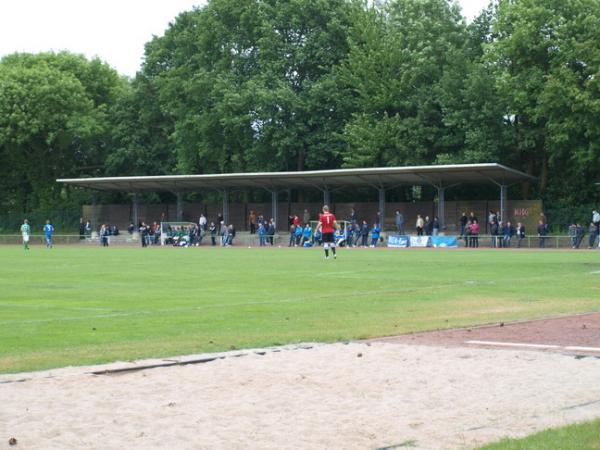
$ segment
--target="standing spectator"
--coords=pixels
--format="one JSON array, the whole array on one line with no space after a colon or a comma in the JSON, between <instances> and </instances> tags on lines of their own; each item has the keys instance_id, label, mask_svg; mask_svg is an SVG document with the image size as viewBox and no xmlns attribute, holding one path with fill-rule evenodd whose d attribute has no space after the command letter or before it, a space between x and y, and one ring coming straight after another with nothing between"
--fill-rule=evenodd
<instances>
[{"instance_id":1,"label":"standing spectator","mask_svg":"<svg viewBox=\"0 0 600 450\"><path fill-rule=\"evenodd\" d=\"M431 236L433 231L433 224L428 215L425 218L424 229L426 236Z\"/></svg>"},{"instance_id":2,"label":"standing spectator","mask_svg":"<svg viewBox=\"0 0 600 450\"><path fill-rule=\"evenodd\" d=\"M371 230L371 247L376 247L380 237L380 231L381 231L378 223L375 223L372 229Z\"/></svg>"},{"instance_id":3,"label":"standing spectator","mask_svg":"<svg viewBox=\"0 0 600 450\"><path fill-rule=\"evenodd\" d=\"M473 211L471 211L468 218L471 222L472 223L477 222L478 224L478 219L476 215L475 215Z\"/></svg>"},{"instance_id":4,"label":"standing spectator","mask_svg":"<svg viewBox=\"0 0 600 450\"><path fill-rule=\"evenodd\" d=\"M470 229L470 233L471 237L472 247L477 248L479 247L479 243L478 239L480 231L480 226L477 220L475 218L475 221L471 223Z\"/></svg>"},{"instance_id":5,"label":"standing spectator","mask_svg":"<svg viewBox=\"0 0 600 450\"><path fill-rule=\"evenodd\" d=\"M418 236L423 236L423 232L425 223L421 215L417 215L416 226L417 237Z\"/></svg>"},{"instance_id":6,"label":"standing spectator","mask_svg":"<svg viewBox=\"0 0 600 450\"><path fill-rule=\"evenodd\" d=\"M570 239L571 248L574 249L576 248L577 240L577 225L573 222L568 228L568 235Z\"/></svg>"},{"instance_id":7,"label":"standing spectator","mask_svg":"<svg viewBox=\"0 0 600 450\"><path fill-rule=\"evenodd\" d=\"M261 246L265 246L266 244L266 237L267 231L264 222L260 222L258 226L259 244Z\"/></svg>"},{"instance_id":8,"label":"standing spectator","mask_svg":"<svg viewBox=\"0 0 600 450\"><path fill-rule=\"evenodd\" d=\"M302 220L303 223L308 224L310 223L310 214L308 210L306 209L304 209Z\"/></svg>"},{"instance_id":9,"label":"standing spectator","mask_svg":"<svg viewBox=\"0 0 600 450\"><path fill-rule=\"evenodd\" d=\"M464 237L466 246L470 248L470 246L471 248L473 243L471 233L472 222L468 219L464 232Z\"/></svg>"},{"instance_id":10,"label":"standing spectator","mask_svg":"<svg viewBox=\"0 0 600 450\"><path fill-rule=\"evenodd\" d=\"M432 235L434 236L438 236L440 227L440 225L438 217L434 216L434 218L432 222Z\"/></svg>"},{"instance_id":11,"label":"standing spectator","mask_svg":"<svg viewBox=\"0 0 600 450\"><path fill-rule=\"evenodd\" d=\"M212 246L216 246L216 242L217 228L214 222L211 222L209 226L209 230L211 239L211 244Z\"/></svg>"},{"instance_id":12,"label":"standing spectator","mask_svg":"<svg viewBox=\"0 0 600 450\"><path fill-rule=\"evenodd\" d=\"M369 228L367 222L363 220L360 231L361 239L362 237L362 241L361 243L362 247L367 247L368 245L368 240Z\"/></svg>"},{"instance_id":13,"label":"standing spectator","mask_svg":"<svg viewBox=\"0 0 600 450\"><path fill-rule=\"evenodd\" d=\"M288 247L290 247L294 246L296 238L296 227L292 224L290 227L290 233Z\"/></svg>"},{"instance_id":14,"label":"standing spectator","mask_svg":"<svg viewBox=\"0 0 600 450\"><path fill-rule=\"evenodd\" d=\"M147 247L148 241L148 228L144 221L142 222L138 229L140 236L141 243L142 247Z\"/></svg>"},{"instance_id":15,"label":"standing spectator","mask_svg":"<svg viewBox=\"0 0 600 450\"><path fill-rule=\"evenodd\" d=\"M465 229L469 220L465 212L463 212L459 220L460 228L460 237L463 237L465 234Z\"/></svg>"},{"instance_id":16,"label":"standing spectator","mask_svg":"<svg viewBox=\"0 0 600 450\"><path fill-rule=\"evenodd\" d=\"M85 234L87 239L91 239L91 223L88 221L86 221L85 228Z\"/></svg>"},{"instance_id":17,"label":"standing spectator","mask_svg":"<svg viewBox=\"0 0 600 450\"><path fill-rule=\"evenodd\" d=\"M293 225L296 227L301 226L301 222L300 218L296 215L294 215L293 218Z\"/></svg>"},{"instance_id":18,"label":"standing spectator","mask_svg":"<svg viewBox=\"0 0 600 450\"><path fill-rule=\"evenodd\" d=\"M404 234L404 217L399 211L395 211L395 223L397 232L400 236Z\"/></svg>"},{"instance_id":19,"label":"standing spectator","mask_svg":"<svg viewBox=\"0 0 600 450\"><path fill-rule=\"evenodd\" d=\"M493 248L498 247L500 243L498 237L501 231L499 219L497 214L492 210L490 210L488 216L488 222L491 238L491 247Z\"/></svg>"},{"instance_id":20,"label":"standing spectator","mask_svg":"<svg viewBox=\"0 0 600 450\"><path fill-rule=\"evenodd\" d=\"M51 249L53 245L52 240L52 236L54 232L54 228L52 224L51 225L50 220L46 220L46 224L43 228L44 233L46 242L46 247Z\"/></svg>"},{"instance_id":21,"label":"standing spectator","mask_svg":"<svg viewBox=\"0 0 600 450\"><path fill-rule=\"evenodd\" d=\"M127 229L129 234L132 235L135 229L135 224L134 226L133 222L130 222L130 223Z\"/></svg>"},{"instance_id":22,"label":"standing spectator","mask_svg":"<svg viewBox=\"0 0 600 450\"><path fill-rule=\"evenodd\" d=\"M585 234L585 230L583 226L579 223L577 223L576 226L576 244L575 248L579 249L580 245L583 240Z\"/></svg>"},{"instance_id":23,"label":"standing spectator","mask_svg":"<svg viewBox=\"0 0 600 450\"><path fill-rule=\"evenodd\" d=\"M274 236L276 231L275 227L275 223L273 218L272 217L269 221L267 230L268 240L271 246L275 245L274 244Z\"/></svg>"},{"instance_id":24,"label":"standing spectator","mask_svg":"<svg viewBox=\"0 0 600 450\"><path fill-rule=\"evenodd\" d=\"M523 239L525 239L526 235L525 233L525 229L524 225L520 222L517 223L516 233L517 239L518 237L517 246L519 248L521 248Z\"/></svg>"},{"instance_id":25,"label":"standing spectator","mask_svg":"<svg viewBox=\"0 0 600 450\"><path fill-rule=\"evenodd\" d=\"M83 240L85 237L85 226L83 218L80 218L79 225L79 236L80 240Z\"/></svg>"},{"instance_id":26,"label":"standing spectator","mask_svg":"<svg viewBox=\"0 0 600 450\"><path fill-rule=\"evenodd\" d=\"M204 214L201 214L198 223L200 230L205 231L206 231L207 223L207 219Z\"/></svg>"},{"instance_id":27,"label":"standing spectator","mask_svg":"<svg viewBox=\"0 0 600 450\"><path fill-rule=\"evenodd\" d=\"M547 234L547 225L541 218L538 222L537 231L539 239L539 248L545 248L545 241Z\"/></svg>"},{"instance_id":28,"label":"standing spectator","mask_svg":"<svg viewBox=\"0 0 600 450\"><path fill-rule=\"evenodd\" d=\"M596 228L596 234L599 238L599 248L600 246L600 212L596 211L595 209L592 213L592 221Z\"/></svg>"},{"instance_id":29,"label":"standing spectator","mask_svg":"<svg viewBox=\"0 0 600 450\"><path fill-rule=\"evenodd\" d=\"M251 209L248 220L250 227L250 234L254 234L256 233L257 219L256 213L252 210Z\"/></svg>"},{"instance_id":30,"label":"standing spectator","mask_svg":"<svg viewBox=\"0 0 600 450\"><path fill-rule=\"evenodd\" d=\"M591 222L589 228L589 238L588 249L590 249L594 247L596 238L598 235L598 226L593 222Z\"/></svg>"},{"instance_id":31,"label":"standing spectator","mask_svg":"<svg viewBox=\"0 0 600 450\"><path fill-rule=\"evenodd\" d=\"M229 230L228 226L226 226L224 222L221 222L220 230L221 242L221 246L227 246L228 244L229 234Z\"/></svg>"},{"instance_id":32,"label":"standing spectator","mask_svg":"<svg viewBox=\"0 0 600 450\"><path fill-rule=\"evenodd\" d=\"M351 225L356 225L357 221L357 216L355 208L351 208L350 217L350 222L353 224Z\"/></svg>"},{"instance_id":33,"label":"standing spectator","mask_svg":"<svg viewBox=\"0 0 600 450\"><path fill-rule=\"evenodd\" d=\"M294 242L296 247L300 245L302 238L303 233L303 229L301 225L299 224L295 226L295 240Z\"/></svg>"},{"instance_id":34,"label":"standing spectator","mask_svg":"<svg viewBox=\"0 0 600 450\"><path fill-rule=\"evenodd\" d=\"M503 242L503 247L507 248L511 246L511 240L512 238L515 234L515 230L510 221L507 221L502 230Z\"/></svg>"},{"instance_id":35,"label":"standing spectator","mask_svg":"<svg viewBox=\"0 0 600 450\"><path fill-rule=\"evenodd\" d=\"M109 246L109 234L110 232L108 227L105 223L101 226L100 233L101 244L104 248Z\"/></svg>"}]
</instances>

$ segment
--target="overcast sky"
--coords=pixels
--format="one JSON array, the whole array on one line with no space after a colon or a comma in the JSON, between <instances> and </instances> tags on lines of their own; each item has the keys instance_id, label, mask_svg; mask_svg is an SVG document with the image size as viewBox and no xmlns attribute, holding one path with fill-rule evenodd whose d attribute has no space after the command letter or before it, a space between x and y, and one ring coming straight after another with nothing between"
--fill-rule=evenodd
<instances>
[{"instance_id":1,"label":"overcast sky","mask_svg":"<svg viewBox=\"0 0 600 450\"><path fill-rule=\"evenodd\" d=\"M191 9L196 5L203 5L205 0L105 0L101 1L81 0L0 0L0 57L15 52L31 52L68 50L77 53L81 53L89 57L97 56L125 75L134 76L140 66L145 44L154 35L162 35L169 23L182 11ZM490 0L459 0L465 16L470 20L483 8L488 4Z\"/></svg>"}]
</instances>

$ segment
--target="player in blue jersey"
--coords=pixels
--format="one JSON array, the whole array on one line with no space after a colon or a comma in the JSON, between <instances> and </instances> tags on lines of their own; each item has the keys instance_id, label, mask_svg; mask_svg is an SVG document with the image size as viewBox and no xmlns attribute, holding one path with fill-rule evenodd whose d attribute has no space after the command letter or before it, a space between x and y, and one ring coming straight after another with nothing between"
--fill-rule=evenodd
<instances>
[{"instance_id":1,"label":"player in blue jersey","mask_svg":"<svg viewBox=\"0 0 600 450\"><path fill-rule=\"evenodd\" d=\"M49 220L46 220L46 223L43 229L45 235L46 243L47 248L52 248L52 236L54 232L54 228L52 224L51 224Z\"/></svg>"}]
</instances>

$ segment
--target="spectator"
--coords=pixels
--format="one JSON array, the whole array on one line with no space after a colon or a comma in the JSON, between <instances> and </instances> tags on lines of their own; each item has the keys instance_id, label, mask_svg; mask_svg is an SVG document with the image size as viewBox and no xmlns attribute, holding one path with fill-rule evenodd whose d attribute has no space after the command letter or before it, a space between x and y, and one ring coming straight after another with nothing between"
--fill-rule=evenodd
<instances>
[{"instance_id":1,"label":"spectator","mask_svg":"<svg viewBox=\"0 0 600 450\"><path fill-rule=\"evenodd\" d=\"M466 247L472 247L473 242L472 241L471 232L472 222L468 219L464 232L464 236Z\"/></svg>"},{"instance_id":2,"label":"spectator","mask_svg":"<svg viewBox=\"0 0 600 450\"><path fill-rule=\"evenodd\" d=\"M80 218L79 227L79 236L80 240L83 240L85 237L85 226L83 218Z\"/></svg>"},{"instance_id":3,"label":"spectator","mask_svg":"<svg viewBox=\"0 0 600 450\"><path fill-rule=\"evenodd\" d=\"M440 228L440 225L439 220L435 215L434 218L432 222L432 235L434 236L438 236Z\"/></svg>"},{"instance_id":4,"label":"spectator","mask_svg":"<svg viewBox=\"0 0 600 450\"><path fill-rule=\"evenodd\" d=\"M425 223L421 215L417 215L416 226L417 237L418 236L423 236L423 232Z\"/></svg>"},{"instance_id":5,"label":"spectator","mask_svg":"<svg viewBox=\"0 0 600 450\"><path fill-rule=\"evenodd\" d=\"M360 232L362 240L361 244L363 248L368 246L368 240L369 228L367 222L363 220L360 231Z\"/></svg>"},{"instance_id":6,"label":"spectator","mask_svg":"<svg viewBox=\"0 0 600 450\"><path fill-rule=\"evenodd\" d=\"M572 249L576 249L577 239L577 225L573 222L568 228L568 235L570 239L570 242Z\"/></svg>"},{"instance_id":7,"label":"spectator","mask_svg":"<svg viewBox=\"0 0 600 450\"><path fill-rule=\"evenodd\" d=\"M503 240L503 247L507 248L511 246L511 240L512 238L515 234L515 230L510 221L507 221L502 230Z\"/></svg>"},{"instance_id":8,"label":"spectator","mask_svg":"<svg viewBox=\"0 0 600 450\"><path fill-rule=\"evenodd\" d=\"M216 246L217 227L216 226L214 222L211 222L209 226L209 230L211 238L211 244L212 246Z\"/></svg>"},{"instance_id":9,"label":"spectator","mask_svg":"<svg viewBox=\"0 0 600 450\"><path fill-rule=\"evenodd\" d=\"M478 239L480 231L480 226L477 220L475 218L475 221L471 223L470 231L471 237L472 247L477 248L479 247L479 243Z\"/></svg>"},{"instance_id":10,"label":"spectator","mask_svg":"<svg viewBox=\"0 0 600 450\"><path fill-rule=\"evenodd\" d=\"M589 228L589 238L588 249L590 249L594 247L596 238L598 235L598 226L593 222L591 222Z\"/></svg>"},{"instance_id":11,"label":"spectator","mask_svg":"<svg viewBox=\"0 0 600 450\"><path fill-rule=\"evenodd\" d=\"M465 235L465 231L467 224L469 220L465 212L463 212L459 220L460 228L460 237L462 237Z\"/></svg>"},{"instance_id":12,"label":"spectator","mask_svg":"<svg viewBox=\"0 0 600 450\"><path fill-rule=\"evenodd\" d=\"M101 244L104 248L109 246L109 229L107 225L103 224L101 227L100 232L100 236Z\"/></svg>"},{"instance_id":13,"label":"spectator","mask_svg":"<svg viewBox=\"0 0 600 450\"><path fill-rule=\"evenodd\" d=\"M353 238L353 247L357 247L359 244L361 236L361 227L358 223L354 225L353 230L354 235Z\"/></svg>"},{"instance_id":14,"label":"spectator","mask_svg":"<svg viewBox=\"0 0 600 450\"><path fill-rule=\"evenodd\" d=\"M148 228L144 221L142 222L138 230L140 235L140 239L142 247L147 247L148 239Z\"/></svg>"},{"instance_id":15,"label":"spectator","mask_svg":"<svg viewBox=\"0 0 600 450\"><path fill-rule=\"evenodd\" d=\"M380 237L380 228L378 223L375 223L372 229L371 230L371 247L376 247Z\"/></svg>"},{"instance_id":16,"label":"spectator","mask_svg":"<svg viewBox=\"0 0 600 450\"><path fill-rule=\"evenodd\" d=\"M135 230L135 226L133 222L130 222L130 223L127 229L129 234L132 235ZM140 223L139 225L141 225Z\"/></svg>"},{"instance_id":17,"label":"spectator","mask_svg":"<svg viewBox=\"0 0 600 450\"><path fill-rule=\"evenodd\" d=\"M298 215L294 215L293 218L293 225L296 227L301 226L301 221Z\"/></svg>"},{"instance_id":18,"label":"spectator","mask_svg":"<svg viewBox=\"0 0 600 450\"><path fill-rule=\"evenodd\" d=\"M498 215L492 210L490 210L488 216L488 222L491 238L491 247L494 248L502 245L501 244L498 238L501 230Z\"/></svg>"},{"instance_id":19,"label":"spectator","mask_svg":"<svg viewBox=\"0 0 600 450\"><path fill-rule=\"evenodd\" d=\"M404 234L404 217L399 211L395 211L395 222L397 233L400 235Z\"/></svg>"},{"instance_id":20,"label":"spectator","mask_svg":"<svg viewBox=\"0 0 600 450\"><path fill-rule=\"evenodd\" d=\"M265 246L266 244L266 237L267 231L264 222L260 222L258 226L259 244L261 246Z\"/></svg>"},{"instance_id":21,"label":"spectator","mask_svg":"<svg viewBox=\"0 0 600 450\"><path fill-rule=\"evenodd\" d=\"M545 248L545 241L547 234L547 225L541 218L538 222L537 231L539 239L539 248Z\"/></svg>"},{"instance_id":22,"label":"spectator","mask_svg":"<svg viewBox=\"0 0 600 450\"><path fill-rule=\"evenodd\" d=\"M597 230L596 234L599 238L599 248L600 246L600 212L599 212L596 210L595 209L592 213L592 221L596 227L596 231Z\"/></svg>"},{"instance_id":23,"label":"spectator","mask_svg":"<svg viewBox=\"0 0 600 450\"><path fill-rule=\"evenodd\" d=\"M524 225L520 222L518 222L517 225L516 231L516 235L518 239L517 246L519 248L521 248L523 239L525 239L526 235L525 233L525 229Z\"/></svg>"},{"instance_id":24,"label":"spectator","mask_svg":"<svg viewBox=\"0 0 600 450\"><path fill-rule=\"evenodd\" d=\"M201 214L198 222L199 228L200 230L205 231L207 226L207 218L203 215L205 214Z\"/></svg>"},{"instance_id":25,"label":"spectator","mask_svg":"<svg viewBox=\"0 0 600 450\"><path fill-rule=\"evenodd\" d=\"M276 231L275 227L275 223L273 217L269 220L267 232L269 242L272 247L274 244L274 236Z\"/></svg>"},{"instance_id":26,"label":"spectator","mask_svg":"<svg viewBox=\"0 0 600 450\"><path fill-rule=\"evenodd\" d=\"M250 227L250 234L255 234L256 232L257 222L257 218L256 213L252 210L251 210L248 218Z\"/></svg>"},{"instance_id":27,"label":"spectator","mask_svg":"<svg viewBox=\"0 0 600 450\"><path fill-rule=\"evenodd\" d=\"M585 234L585 230L583 226L579 223L577 223L576 226L576 248L579 249L580 245L583 240Z\"/></svg>"},{"instance_id":28,"label":"spectator","mask_svg":"<svg viewBox=\"0 0 600 450\"><path fill-rule=\"evenodd\" d=\"M86 221L85 228L85 234L87 239L91 239L91 235L92 231L91 223L88 221Z\"/></svg>"},{"instance_id":29,"label":"spectator","mask_svg":"<svg viewBox=\"0 0 600 450\"><path fill-rule=\"evenodd\" d=\"M301 242L303 233L303 229L301 225L302 224L299 224L295 226L295 246L299 246Z\"/></svg>"},{"instance_id":30,"label":"spectator","mask_svg":"<svg viewBox=\"0 0 600 450\"><path fill-rule=\"evenodd\" d=\"M296 226L294 226L293 223L290 227L290 233L288 247L291 247L295 245L296 235Z\"/></svg>"},{"instance_id":31,"label":"spectator","mask_svg":"<svg viewBox=\"0 0 600 450\"><path fill-rule=\"evenodd\" d=\"M314 233L314 242L316 246L320 246L322 243L322 233L320 229Z\"/></svg>"},{"instance_id":32,"label":"spectator","mask_svg":"<svg viewBox=\"0 0 600 450\"><path fill-rule=\"evenodd\" d=\"M478 218L477 217L472 210L469 215L469 221L470 219L471 223L478 222Z\"/></svg>"},{"instance_id":33,"label":"spectator","mask_svg":"<svg viewBox=\"0 0 600 450\"><path fill-rule=\"evenodd\" d=\"M351 208L350 217L350 221L352 225L356 225L357 221L357 217L356 210L353 208Z\"/></svg>"},{"instance_id":34,"label":"spectator","mask_svg":"<svg viewBox=\"0 0 600 450\"><path fill-rule=\"evenodd\" d=\"M425 218L424 229L426 236L431 236L433 231L433 224L428 215Z\"/></svg>"}]
</instances>

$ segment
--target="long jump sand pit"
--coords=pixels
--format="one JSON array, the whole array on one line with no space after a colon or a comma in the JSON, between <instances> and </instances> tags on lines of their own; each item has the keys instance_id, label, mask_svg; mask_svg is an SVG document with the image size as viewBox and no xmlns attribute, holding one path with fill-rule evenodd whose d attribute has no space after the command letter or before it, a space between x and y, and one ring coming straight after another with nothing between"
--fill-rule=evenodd
<instances>
[{"instance_id":1,"label":"long jump sand pit","mask_svg":"<svg viewBox=\"0 0 600 450\"><path fill-rule=\"evenodd\" d=\"M407 447L429 449L472 448L505 436L523 436L545 428L600 417L600 359L557 353L470 347L452 347L379 342L360 342L274 350L230 352L208 363L172 366L108 375L92 375L92 371L137 367L141 364L120 363L107 366L68 368L36 373L0 376L0 448L9 448L8 439L14 436L20 449L74 448L111 449L115 448L298 449L374 449ZM177 359L192 361L202 356Z\"/></svg>"}]
</instances>

